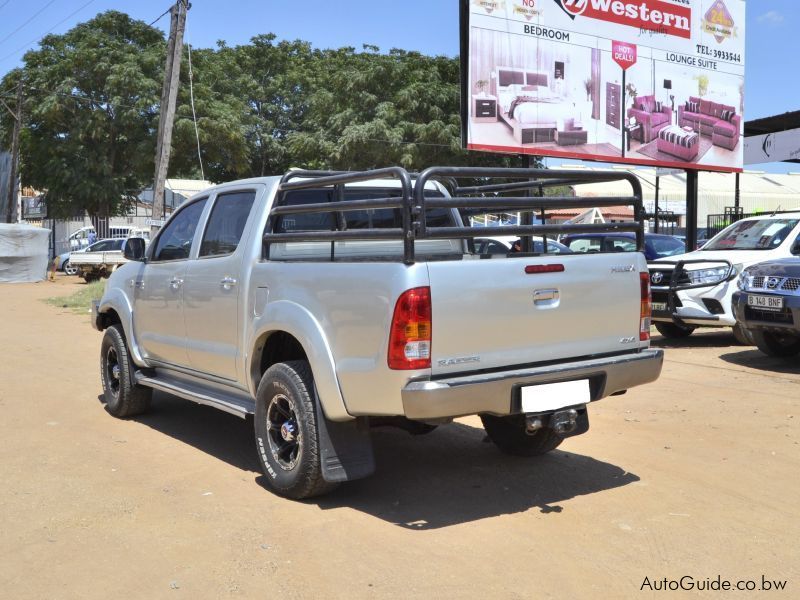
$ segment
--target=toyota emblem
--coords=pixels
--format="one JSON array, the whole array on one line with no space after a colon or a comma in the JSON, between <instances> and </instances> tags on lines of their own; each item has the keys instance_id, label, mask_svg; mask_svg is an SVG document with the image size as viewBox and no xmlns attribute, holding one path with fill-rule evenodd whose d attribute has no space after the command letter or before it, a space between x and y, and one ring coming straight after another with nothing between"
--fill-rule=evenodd
<instances>
[{"instance_id":1,"label":"toyota emblem","mask_svg":"<svg viewBox=\"0 0 800 600\"><path fill-rule=\"evenodd\" d=\"M651 276L651 280L652 284L657 285L661 283L663 279L663 273L659 272L654 272Z\"/></svg>"},{"instance_id":2,"label":"toyota emblem","mask_svg":"<svg viewBox=\"0 0 800 600\"><path fill-rule=\"evenodd\" d=\"M771 289L774 289L778 287L780 283L780 279L776 277L770 277L767 282L767 287Z\"/></svg>"}]
</instances>

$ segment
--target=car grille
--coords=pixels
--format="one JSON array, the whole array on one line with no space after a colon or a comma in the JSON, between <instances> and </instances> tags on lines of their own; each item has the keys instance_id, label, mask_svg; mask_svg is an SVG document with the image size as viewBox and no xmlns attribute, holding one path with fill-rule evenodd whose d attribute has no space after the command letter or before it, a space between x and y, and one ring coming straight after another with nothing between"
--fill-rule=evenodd
<instances>
[{"instance_id":1,"label":"car grille","mask_svg":"<svg viewBox=\"0 0 800 600\"><path fill-rule=\"evenodd\" d=\"M786 278L782 277L753 276L746 289L751 290L780 291L793 292L797 292L800 287L800 278L794 277Z\"/></svg>"},{"instance_id":2,"label":"car grille","mask_svg":"<svg viewBox=\"0 0 800 600\"><path fill-rule=\"evenodd\" d=\"M656 287L669 287L673 271L672 269L650 269L650 276L651 286ZM678 278L677 285L689 285L691 282L686 272L682 271Z\"/></svg>"},{"instance_id":3,"label":"car grille","mask_svg":"<svg viewBox=\"0 0 800 600\"><path fill-rule=\"evenodd\" d=\"M747 320L778 323L792 325L794 324L792 311L785 309L781 311L767 311L747 306L745 309L745 316Z\"/></svg>"}]
</instances>

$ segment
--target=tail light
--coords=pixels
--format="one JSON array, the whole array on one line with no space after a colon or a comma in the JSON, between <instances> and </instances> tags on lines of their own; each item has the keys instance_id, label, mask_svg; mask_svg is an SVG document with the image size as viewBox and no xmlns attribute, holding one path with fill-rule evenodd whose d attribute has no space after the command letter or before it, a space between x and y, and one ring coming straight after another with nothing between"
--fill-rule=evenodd
<instances>
[{"instance_id":1,"label":"tail light","mask_svg":"<svg viewBox=\"0 0 800 600\"><path fill-rule=\"evenodd\" d=\"M390 369L401 370L422 369L431 367L431 336L432 332L430 287L420 287L408 290L401 295L395 306L391 327L388 352L388 365Z\"/></svg>"},{"instance_id":2,"label":"tail light","mask_svg":"<svg viewBox=\"0 0 800 600\"><path fill-rule=\"evenodd\" d=\"M649 273L643 271L640 275L641 300L640 305L640 333L639 337L640 341L650 341L651 311L651 303L650 282Z\"/></svg>"}]
</instances>

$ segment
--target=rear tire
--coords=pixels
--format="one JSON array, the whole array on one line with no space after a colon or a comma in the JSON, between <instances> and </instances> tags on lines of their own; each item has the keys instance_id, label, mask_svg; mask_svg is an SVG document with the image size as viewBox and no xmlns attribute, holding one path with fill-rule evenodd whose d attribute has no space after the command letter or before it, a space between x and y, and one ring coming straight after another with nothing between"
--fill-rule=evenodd
<instances>
[{"instance_id":1,"label":"rear tire","mask_svg":"<svg viewBox=\"0 0 800 600\"><path fill-rule=\"evenodd\" d=\"M740 323L736 323L736 325L732 328L732 332L734 337L739 344L749 346L756 345L752 337L752 332L743 327Z\"/></svg>"},{"instance_id":2,"label":"rear tire","mask_svg":"<svg viewBox=\"0 0 800 600\"><path fill-rule=\"evenodd\" d=\"M489 415L480 415L484 428L490 440L503 452L511 455L531 457L544 454L555 449L562 443L563 439L552 430L548 428L540 429L531 435L526 432L525 420L523 415L515 415L504 417Z\"/></svg>"},{"instance_id":3,"label":"rear tire","mask_svg":"<svg viewBox=\"0 0 800 600\"><path fill-rule=\"evenodd\" d=\"M105 402L107 411L115 417L122 418L133 416L146 412L149 407L152 396L152 389L135 383L134 374L135 368L129 356L123 329L121 325L115 324L106 329L101 346L100 362L101 376Z\"/></svg>"},{"instance_id":4,"label":"rear tire","mask_svg":"<svg viewBox=\"0 0 800 600\"><path fill-rule=\"evenodd\" d=\"M800 338L788 335L783 335L769 331L759 330L752 330L751 334L754 340L755 344L761 352L773 357L789 357L797 355L800 351Z\"/></svg>"},{"instance_id":5,"label":"rear tire","mask_svg":"<svg viewBox=\"0 0 800 600\"><path fill-rule=\"evenodd\" d=\"M294 499L303 499L324 494L335 488L336 484L325 481L322 474L321 453L317 420L325 417L317 413L314 396L313 378L309 364L305 361L288 361L273 365L264 373L256 394L255 427L255 437L259 458L268 488L279 495Z\"/></svg>"},{"instance_id":6,"label":"rear tire","mask_svg":"<svg viewBox=\"0 0 800 600\"><path fill-rule=\"evenodd\" d=\"M659 322L655 322L654 324L657 330L663 337L673 339L685 338L690 336L697 327L691 326L683 326L675 323Z\"/></svg>"}]
</instances>

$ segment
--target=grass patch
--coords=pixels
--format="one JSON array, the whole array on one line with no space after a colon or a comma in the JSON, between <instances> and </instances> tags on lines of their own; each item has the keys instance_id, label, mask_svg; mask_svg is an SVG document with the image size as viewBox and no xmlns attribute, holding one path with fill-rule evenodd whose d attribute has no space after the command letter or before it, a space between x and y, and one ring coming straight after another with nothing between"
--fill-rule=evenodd
<instances>
[{"instance_id":1,"label":"grass patch","mask_svg":"<svg viewBox=\"0 0 800 600\"><path fill-rule=\"evenodd\" d=\"M68 296L54 297L45 299L45 303L62 308L67 308L77 314L87 314L91 309L91 304L93 300L99 300L102 296L105 290L106 280L101 280L87 284L80 290Z\"/></svg>"}]
</instances>

